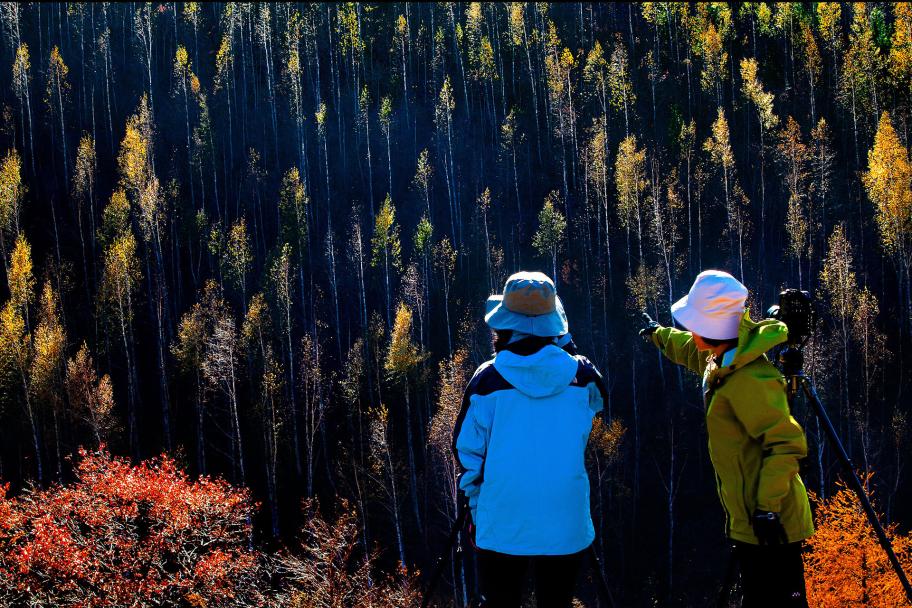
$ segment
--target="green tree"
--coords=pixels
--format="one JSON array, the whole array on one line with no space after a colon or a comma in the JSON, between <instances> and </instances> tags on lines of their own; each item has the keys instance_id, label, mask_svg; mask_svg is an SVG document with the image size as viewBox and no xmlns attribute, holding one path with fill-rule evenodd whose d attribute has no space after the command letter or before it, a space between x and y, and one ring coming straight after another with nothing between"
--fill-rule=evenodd
<instances>
[{"instance_id":1,"label":"green tree","mask_svg":"<svg viewBox=\"0 0 912 608\"><path fill-rule=\"evenodd\" d=\"M558 277L556 269L557 257L562 248L567 226L566 218L560 209L562 202L558 191L553 191L546 196L541 210L538 217L539 221L539 228L533 238L533 245L541 256L550 257L553 280L557 283Z\"/></svg>"}]
</instances>

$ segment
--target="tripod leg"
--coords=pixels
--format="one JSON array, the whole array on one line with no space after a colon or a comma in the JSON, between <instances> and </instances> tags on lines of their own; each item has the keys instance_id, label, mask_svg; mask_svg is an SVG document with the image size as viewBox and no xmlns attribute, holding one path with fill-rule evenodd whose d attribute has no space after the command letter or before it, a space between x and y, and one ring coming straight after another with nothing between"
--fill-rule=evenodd
<instances>
[{"instance_id":1,"label":"tripod leg","mask_svg":"<svg viewBox=\"0 0 912 608\"><path fill-rule=\"evenodd\" d=\"M831 421L810 380L802 374L796 377L800 379L805 394L823 425L824 429L831 444L845 470L850 485L855 492L878 539L901 583L908 601L912 604L912 587L881 524L862 484L856 473L845 449L841 442Z\"/></svg>"}]
</instances>

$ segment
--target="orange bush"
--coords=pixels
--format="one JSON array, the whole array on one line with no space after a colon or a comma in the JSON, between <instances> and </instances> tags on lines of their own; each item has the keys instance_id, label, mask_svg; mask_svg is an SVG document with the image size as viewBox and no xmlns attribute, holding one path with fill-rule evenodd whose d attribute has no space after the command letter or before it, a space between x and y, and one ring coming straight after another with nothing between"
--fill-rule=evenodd
<instances>
[{"instance_id":1,"label":"orange bush","mask_svg":"<svg viewBox=\"0 0 912 608\"><path fill-rule=\"evenodd\" d=\"M817 531L808 542L808 551L804 558L809 605L818 607L875 606L886 608L907 605L901 584L864 513L854 492L844 486L828 500L816 501ZM912 571L912 535L898 535L895 524L887 527L887 534L892 539L895 551L907 572Z\"/></svg>"}]
</instances>

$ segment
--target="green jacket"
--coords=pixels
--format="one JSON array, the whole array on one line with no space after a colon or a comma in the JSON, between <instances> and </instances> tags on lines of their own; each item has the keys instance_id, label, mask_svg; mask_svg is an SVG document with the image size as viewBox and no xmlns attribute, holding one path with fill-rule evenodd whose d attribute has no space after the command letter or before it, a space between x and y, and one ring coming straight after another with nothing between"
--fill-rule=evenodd
<instances>
[{"instance_id":1,"label":"green jacket","mask_svg":"<svg viewBox=\"0 0 912 608\"><path fill-rule=\"evenodd\" d=\"M730 365L719 367L711 354L697 349L690 332L663 327L652 333L652 340L668 359L704 376L704 398L710 455L716 474L717 488L726 516L726 535L735 540L758 545L750 520L755 510L778 512L790 543L810 538L814 531L806 490L798 473L798 461L807 455L807 442L802 428L790 414L783 376L764 353L787 340L787 328L783 323L769 319L753 323L747 310L740 323L737 348Z\"/></svg>"}]
</instances>

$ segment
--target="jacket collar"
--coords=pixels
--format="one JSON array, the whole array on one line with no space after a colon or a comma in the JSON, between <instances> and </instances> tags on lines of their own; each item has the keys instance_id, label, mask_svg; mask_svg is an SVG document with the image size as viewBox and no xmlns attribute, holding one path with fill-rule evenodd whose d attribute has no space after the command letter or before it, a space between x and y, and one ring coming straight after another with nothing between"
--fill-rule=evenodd
<instances>
[{"instance_id":1,"label":"jacket collar","mask_svg":"<svg viewBox=\"0 0 912 608\"><path fill-rule=\"evenodd\" d=\"M764 319L756 322L751 319L749 309L746 308L739 325L737 346L733 358L728 363L728 357L724 357L725 365L720 365L713 361L709 363L710 374L709 375L710 385L717 383L730 374L758 358L763 357L770 349L787 341L787 326L783 323L774 319Z\"/></svg>"}]
</instances>

